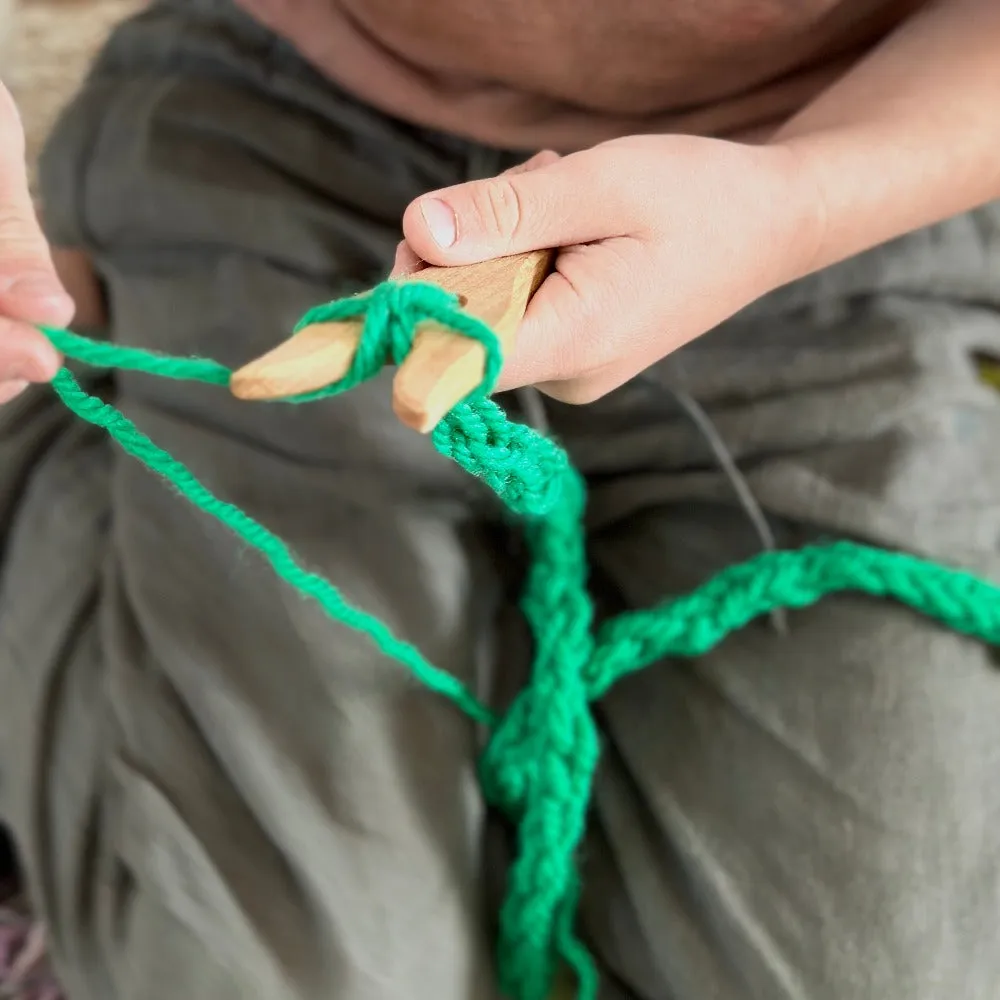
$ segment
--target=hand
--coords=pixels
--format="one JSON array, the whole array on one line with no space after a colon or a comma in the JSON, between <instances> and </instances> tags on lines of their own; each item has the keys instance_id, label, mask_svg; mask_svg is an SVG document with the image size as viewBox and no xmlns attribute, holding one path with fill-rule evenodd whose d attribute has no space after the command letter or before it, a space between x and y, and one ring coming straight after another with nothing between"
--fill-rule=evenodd
<instances>
[{"instance_id":1,"label":"hand","mask_svg":"<svg viewBox=\"0 0 1000 1000\"><path fill-rule=\"evenodd\" d=\"M560 247L554 272L533 297L498 387L503 390L531 384L566 402L583 403L599 398L688 341L704 333L762 295L808 271L821 235L821 212L811 180L788 149L682 136L639 136L613 141L561 158L549 152L500 177L459 185L421 197L407 208L403 222L405 240L397 257L396 273L413 269L420 260L437 265L465 264L539 248Z\"/></svg>"},{"instance_id":2,"label":"hand","mask_svg":"<svg viewBox=\"0 0 1000 1000\"><path fill-rule=\"evenodd\" d=\"M0 83L0 403L9 401L31 382L47 381L55 375L61 362L58 353L33 324L67 325L73 315L73 302L57 278L50 253L37 221L30 196L24 160L24 138L19 117L10 95Z\"/></svg>"}]
</instances>

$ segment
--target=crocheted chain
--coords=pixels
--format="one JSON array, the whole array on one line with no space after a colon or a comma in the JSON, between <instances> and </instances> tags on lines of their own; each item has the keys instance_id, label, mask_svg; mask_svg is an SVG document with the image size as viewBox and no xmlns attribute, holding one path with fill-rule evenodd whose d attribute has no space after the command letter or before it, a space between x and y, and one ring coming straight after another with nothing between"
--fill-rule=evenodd
<instances>
[{"instance_id":1,"label":"crocheted chain","mask_svg":"<svg viewBox=\"0 0 1000 1000\"><path fill-rule=\"evenodd\" d=\"M376 375L388 361L402 362L422 322L431 321L483 343L488 358L482 385L448 413L431 435L435 449L487 484L523 526L532 559L521 604L535 640L534 660L529 681L500 719L454 676L437 668L378 619L350 605L329 580L305 568L282 540L239 508L219 498L114 407L86 393L66 368L53 381L55 391L74 414L104 429L127 452L170 483L187 500L222 523L267 560L280 578L318 603L331 619L362 633L428 688L492 731L478 768L484 798L517 825L518 845L501 911L497 961L501 990L515 1000L548 1000L560 962L574 969L580 1000L595 1000L599 983L595 965L574 931L581 882L575 855L583 836L601 746L590 705L622 677L666 658L701 656L754 619L778 608L803 608L834 592L852 591L894 599L956 631L1000 645L1000 587L967 573L909 556L845 542L765 555L727 569L692 593L609 621L594 635L583 526L586 487L564 451L553 441L513 421L488 397L501 367L499 344L492 330L460 310L457 300L436 286L415 282L385 282L369 293L310 309L295 329L317 322L362 318L363 335L349 372L340 382L285 402L302 403L337 395ZM137 370L162 377L227 385L231 370L211 360L173 357L84 338L65 330L42 328L57 348L72 359L103 367Z\"/></svg>"}]
</instances>

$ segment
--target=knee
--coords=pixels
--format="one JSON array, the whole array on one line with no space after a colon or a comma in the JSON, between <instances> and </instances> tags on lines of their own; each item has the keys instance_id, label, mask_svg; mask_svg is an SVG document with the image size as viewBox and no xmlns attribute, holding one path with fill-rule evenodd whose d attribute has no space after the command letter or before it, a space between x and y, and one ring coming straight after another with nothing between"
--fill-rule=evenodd
<instances>
[{"instance_id":1,"label":"knee","mask_svg":"<svg viewBox=\"0 0 1000 1000\"><path fill-rule=\"evenodd\" d=\"M778 635L765 621L744 631L695 663L658 664L612 691L603 712L612 753L606 763L596 809L634 913L677 968L663 974L674 996L683 980L696 993L838 1000L924 1000L952 994L984 1000L993 996L1000 969L991 917L1000 898L1000 837L994 819L1000 807L994 772L1000 755L1000 678L987 647L943 629L897 605L845 596L790 615L788 635Z\"/></svg>"}]
</instances>

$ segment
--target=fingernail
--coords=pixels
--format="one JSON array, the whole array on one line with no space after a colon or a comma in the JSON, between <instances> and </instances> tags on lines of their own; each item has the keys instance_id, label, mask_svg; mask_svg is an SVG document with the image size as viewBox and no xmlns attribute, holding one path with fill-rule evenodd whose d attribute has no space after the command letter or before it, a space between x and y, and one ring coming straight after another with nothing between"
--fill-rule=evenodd
<instances>
[{"instance_id":1,"label":"fingernail","mask_svg":"<svg viewBox=\"0 0 1000 1000\"><path fill-rule=\"evenodd\" d=\"M6 290L7 294L26 301L56 305L63 305L71 302L70 297L55 279L47 275L31 275L19 279L12 283Z\"/></svg>"},{"instance_id":2,"label":"fingernail","mask_svg":"<svg viewBox=\"0 0 1000 1000\"><path fill-rule=\"evenodd\" d=\"M421 203L421 210L431 236L440 248L450 248L457 240L457 224L455 214L449 205L439 199L428 199Z\"/></svg>"},{"instance_id":3,"label":"fingernail","mask_svg":"<svg viewBox=\"0 0 1000 1000\"><path fill-rule=\"evenodd\" d=\"M27 387L29 383L23 380L10 381L0 382L0 405L4 404L12 400L23 392Z\"/></svg>"}]
</instances>

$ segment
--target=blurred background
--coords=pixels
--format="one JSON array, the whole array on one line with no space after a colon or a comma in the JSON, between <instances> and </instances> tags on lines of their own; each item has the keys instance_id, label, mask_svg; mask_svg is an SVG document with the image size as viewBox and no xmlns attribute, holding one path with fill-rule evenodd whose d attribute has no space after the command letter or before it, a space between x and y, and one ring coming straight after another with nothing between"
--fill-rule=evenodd
<instances>
[{"instance_id":1,"label":"blurred background","mask_svg":"<svg viewBox=\"0 0 1000 1000\"><path fill-rule=\"evenodd\" d=\"M63 104L73 95L93 56L113 25L142 4L142 0L0 0L0 77L13 94L22 116L26 134L29 167L33 173L38 153ZM8 841L0 828L0 1000L64 1000L46 960L44 928L32 919L25 905Z\"/></svg>"},{"instance_id":2,"label":"blurred background","mask_svg":"<svg viewBox=\"0 0 1000 1000\"><path fill-rule=\"evenodd\" d=\"M94 54L112 26L141 5L141 0L0 0L0 76L14 95L20 109L26 130L30 163L34 164L37 153L60 108L72 94Z\"/></svg>"}]
</instances>

